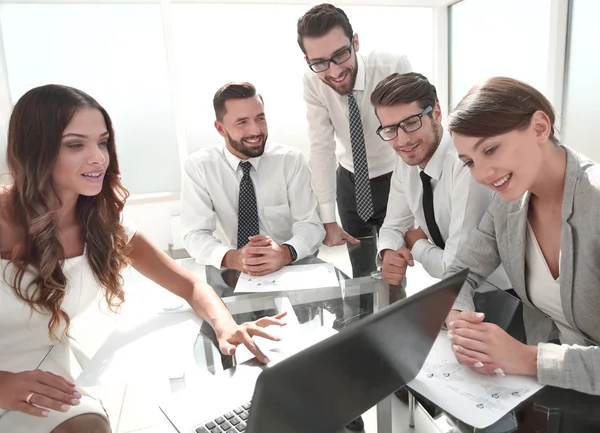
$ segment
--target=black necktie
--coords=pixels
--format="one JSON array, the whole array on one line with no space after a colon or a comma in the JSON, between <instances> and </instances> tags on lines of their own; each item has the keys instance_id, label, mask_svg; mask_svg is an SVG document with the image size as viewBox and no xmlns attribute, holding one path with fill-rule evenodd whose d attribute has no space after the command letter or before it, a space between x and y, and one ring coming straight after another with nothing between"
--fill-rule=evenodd
<instances>
[{"instance_id":1,"label":"black necktie","mask_svg":"<svg viewBox=\"0 0 600 433\"><path fill-rule=\"evenodd\" d=\"M368 221L374 212L370 184L368 165L361 118L357 103L353 94L349 92L348 96L349 110L349 119L354 172L357 213L363 221Z\"/></svg>"},{"instance_id":2,"label":"black necktie","mask_svg":"<svg viewBox=\"0 0 600 433\"><path fill-rule=\"evenodd\" d=\"M248 237L259 234L259 223L256 198L254 186L250 176L250 170L252 166L250 162L246 161L239 164L243 171L243 175L240 182L238 216L238 224L237 247L239 249L243 247L249 242Z\"/></svg>"},{"instance_id":3,"label":"black necktie","mask_svg":"<svg viewBox=\"0 0 600 433\"><path fill-rule=\"evenodd\" d=\"M442 237L435 219L433 200L433 192L431 184L431 177L421 170L420 176L423 186L423 206L426 223L432 240L439 248L444 249L445 247L445 243Z\"/></svg>"}]
</instances>

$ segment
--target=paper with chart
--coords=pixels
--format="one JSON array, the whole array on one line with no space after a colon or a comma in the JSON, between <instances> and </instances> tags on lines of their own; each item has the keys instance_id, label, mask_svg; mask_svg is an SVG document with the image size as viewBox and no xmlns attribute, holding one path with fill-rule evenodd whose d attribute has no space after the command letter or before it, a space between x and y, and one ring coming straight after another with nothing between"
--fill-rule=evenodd
<instances>
[{"instance_id":1,"label":"paper with chart","mask_svg":"<svg viewBox=\"0 0 600 433\"><path fill-rule=\"evenodd\" d=\"M337 275L333 264L327 263L285 266L281 269L268 275L256 277L242 273L239 278L234 291L236 293L263 292L271 292L310 289L339 286Z\"/></svg>"},{"instance_id":2,"label":"paper with chart","mask_svg":"<svg viewBox=\"0 0 600 433\"><path fill-rule=\"evenodd\" d=\"M445 411L471 426L479 428L485 428L497 421L520 403L530 397L543 387L534 378L521 376L492 377L474 372L458 363L451 349L451 343L446 335L446 331L442 331L436 340L423 367L415 379L408 383L408 386L429 399Z\"/></svg>"}]
</instances>

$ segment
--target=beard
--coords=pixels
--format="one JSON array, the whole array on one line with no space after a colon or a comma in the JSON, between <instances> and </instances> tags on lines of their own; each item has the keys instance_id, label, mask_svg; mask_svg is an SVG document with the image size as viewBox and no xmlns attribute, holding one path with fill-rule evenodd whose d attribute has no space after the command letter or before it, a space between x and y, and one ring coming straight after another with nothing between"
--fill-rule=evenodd
<instances>
[{"instance_id":1,"label":"beard","mask_svg":"<svg viewBox=\"0 0 600 433\"><path fill-rule=\"evenodd\" d=\"M265 147L267 139L267 134L261 135L251 135L243 137L240 141L234 140L229 133L227 133L228 137L229 143L235 150L244 155L250 158L257 157L261 156L264 152ZM259 145L247 146L244 144L245 140L259 138L259 136L262 140Z\"/></svg>"},{"instance_id":2,"label":"beard","mask_svg":"<svg viewBox=\"0 0 600 433\"><path fill-rule=\"evenodd\" d=\"M349 82L341 86L337 85L332 81L331 82L331 77L325 77L324 82L332 89L339 94L343 96L349 94L354 88L356 81L358 68L358 64L353 68L349 67L344 69L344 74L348 74L350 78Z\"/></svg>"},{"instance_id":3,"label":"beard","mask_svg":"<svg viewBox=\"0 0 600 433\"><path fill-rule=\"evenodd\" d=\"M422 165L424 161L429 161L439 146L441 141L440 131L438 127L433 122L431 125L433 136L433 140L429 143L423 156L418 160L413 159L400 155L404 162L411 166ZM411 147L414 143L410 143L402 147ZM425 143L422 141L420 147L423 147Z\"/></svg>"}]
</instances>

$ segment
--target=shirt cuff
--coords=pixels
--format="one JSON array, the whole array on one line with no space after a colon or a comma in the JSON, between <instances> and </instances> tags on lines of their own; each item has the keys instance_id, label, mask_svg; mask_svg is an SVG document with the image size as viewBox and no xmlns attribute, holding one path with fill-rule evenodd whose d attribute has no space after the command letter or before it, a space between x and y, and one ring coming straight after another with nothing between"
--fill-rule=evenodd
<instances>
[{"instance_id":1,"label":"shirt cuff","mask_svg":"<svg viewBox=\"0 0 600 433\"><path fill-rule=\"evenodd\" d=\"M384 239L380 238L379 241L379 248L376 257L376 266L381 267L383 259L382 258L381 253L385 250L389 249L395 251L405 245L403 241L399 243L399 244L388 239Z\"/></svg>"},{"instance_id":2,"label":"shirt cuff","mask_svg":"<svg viewBox=\"0 0 600 433\"><path fill-rule=\"evenodd\" d=\"M560 385L564 380L565 355L568 348L568 345L561 345L546 343L538 343L537 370L537 378L540 383L548 385Z\"/></svg>"},{"instance_id":3,"label":"shirt cuff","mask_svg":"<svg viewBox=\"0 0 600 433\"><path fill-rule=\"evenodd\" d=\"M210 256L210 265L218 269L222 269L222 265L223 259L227 252L235 249L224 245L218 245L213 251Z\"/></svg>"},{"instance_id":4,"label":"shirt cuff","mask_svg":"<svg viewBox=\"0 0 600 433\"><path fill-rule=\"evenodd\" d=\"M414 260L418 261L422 264L422 256L426 250L427 249L431 247L432 245L428 240L424 239L420 239L415 242L411 251L411 253L413 256Z\"/></svg>"},{"instance_id":5,"label":"shirt cuff","mask_svg":"<svg viewBox=\"0 0 600 433\"><path fill-rule=\"evenodd\" d=\"M329 223L336 222L335 202L326 202L328 203L323 203L319 205L319 213L321 220L323 224Z\"/></svg>"},{"instance_id":6,"label":"shirt cuff","mask_svg":"<svg viewBox=\"0 0 600 433\"><path fill-rule=\"evenodd\" d=\"M300 238L296 236L285 242L282 243L286 244L291 245L296 251L297 256L296 261L300 260L306 257L311 253L310 249L306 243Z\"/></svg>"}]
</instances>

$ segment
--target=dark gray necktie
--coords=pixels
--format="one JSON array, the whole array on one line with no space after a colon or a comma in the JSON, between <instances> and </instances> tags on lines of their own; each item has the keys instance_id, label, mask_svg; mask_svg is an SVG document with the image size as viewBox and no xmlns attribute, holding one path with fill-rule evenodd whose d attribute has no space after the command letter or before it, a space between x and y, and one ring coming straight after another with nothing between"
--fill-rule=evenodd
<instances>
[{"instance_id":1,"label":"dark gray necktie","mask_svg":"<svg viewBox=\"0 0 600 433\"><path fill-rule=\"evenodd\" d=\"M351 143L354 171L355 191L357 212L359 216L363 221L367 221L374 213L369 176L369 172L362 123L359 110L353 94L348 93L349 117Z\"/></svg>"},{"instance_id":2,"label":"dark gray necktie","mask_svg":"<svg viewBox=\"0 0 600 433\"><path fill-rule=\"evenodd\" d=\"M239 164L243 171L243 175L240 182L239 195L238 218L238 224L237 247L239 249L245 246L248 242L249 236L259 235L259 223L256 198L254 186L250 174L250 170L252 166L250 162L246 161Z\"/></svg>"}]
</instances>

